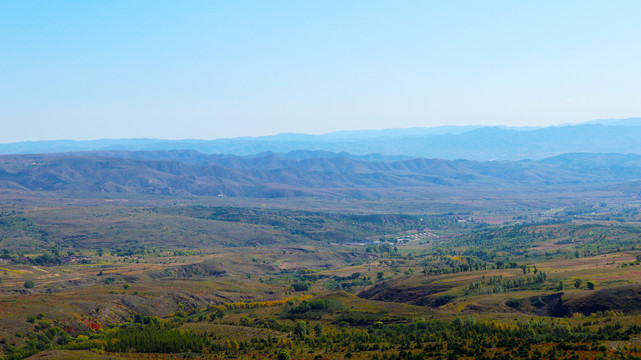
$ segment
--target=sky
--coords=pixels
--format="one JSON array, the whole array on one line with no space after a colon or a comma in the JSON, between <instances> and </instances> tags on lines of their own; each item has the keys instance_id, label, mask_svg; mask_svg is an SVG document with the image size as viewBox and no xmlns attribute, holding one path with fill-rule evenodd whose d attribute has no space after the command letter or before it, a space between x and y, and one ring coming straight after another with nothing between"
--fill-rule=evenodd
<instances>
[{"instance_id":1,"label":"sky","mask_svg":"<svg viewBox=\"0 0 641 360\"><path fill-rule=\"evenodd\" d=\"M329 1L117 1L60 1L0 0L0 143L37 140L127 138L206 139L297 132L319 134L333 131L474 124L520 126L549 125L601 119L641 116L641 25L641 1L492 1Z\"/></svg>"}]
</instances>

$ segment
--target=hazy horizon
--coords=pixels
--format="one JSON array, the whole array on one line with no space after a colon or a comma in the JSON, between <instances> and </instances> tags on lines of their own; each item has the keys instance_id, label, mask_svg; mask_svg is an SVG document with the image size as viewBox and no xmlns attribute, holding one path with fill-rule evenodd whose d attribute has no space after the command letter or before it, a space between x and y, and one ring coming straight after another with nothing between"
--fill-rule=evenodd
<instances>
[{"instance_id":1,"label":"hazy horizon","mask_svg":"<svg viewBox=\"0 0 641 360\"><path fill-rule=\"evenodd\" d=\"M438 2L405 1L400 3L372 2L209 2L179 3L162 1L50 2L22 1L0 3L0 40L8 50L0 61L0 123L0 143L54 139L118 139L122 138L213 139L293 133L321 134L335 131L462 125L546 126L608 118L624 118L641 115L641 70L636 62L641 56L641 29L636 25L641 3L630 1L612 3L575 1L558 3L508 2L481 3L466 1Z\"/></svg>"},{"instance_id":2,"label":"hazy horizon","mask_svg":"<svg viewBox=\"0 0 641 360\"><path fill-rule=\"evenodd\" d=\"M99 141L104 140L108 141L115 140L156 140L179 141L205 141L248 138L249 139L267 137L274 137L284 135L298 135L323 136L341 133L360 132L374 132L395 130L399 130L451 128L465 128L500 127L509 129L524 130L533 130L551 127L576 126L581 125L602 124L602 122L629 120L640 120L639 125L641 125L641 117L628 117L630 118L608 119L596 119L572 123L564 123L545 125L533 125L513 126L502 124L480 124L458 125L446 125L406 127L391 127L374 129L372 128L350 129L342 129L318 133L292 132L268 133L261 135L246 135L212 138L197 137L191 138L174 138L132 137L110 138L45 138L37 140L28 140L0 142L0 145L6 145L16 143L58 141L76 141L80 142L87 141ZM446 131L441 134L448 134Z\"/></svg>"}]
</instances>

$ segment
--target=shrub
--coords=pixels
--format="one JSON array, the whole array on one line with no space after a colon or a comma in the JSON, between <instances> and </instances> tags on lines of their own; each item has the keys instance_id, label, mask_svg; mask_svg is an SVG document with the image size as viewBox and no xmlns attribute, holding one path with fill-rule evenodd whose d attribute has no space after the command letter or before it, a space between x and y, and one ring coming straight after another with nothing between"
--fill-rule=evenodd
<instances>
[{"instance_id":1,"label":"shrub","mask_svg":"<svg viewBox=\"0 0 641 360\"><path fill-rule=\"evenodd\" d=\"M522 306L522 302L520 299L510 298L508 299L507 299L505 303L506 305L507 306L511 308L516 309L520 308Z\"/></svg>"},{"instance_id":2,"label":"shrub","mask_svg":"<svg viewBox=\"0 0 641 360\"><path fill-rule=\"evenodd\" d=\"M531 302L532 306L537 307L537 308L546 305L546 301L540 296L537 296L537 297L531 300Z\"/></svg>"},{"instance_id":3,"label":"shrub","mask_svg":"<svg viewBox=\"0 0 641 360\"><path fill-rule=\"evenodd\" d=\"M293 290L297 292L300 291L307 291L311 289L312 285L311 283L302 281L300 281L292 284L292 286Z\"/></svg>"},{"instance_id":4,"label":"shrub","mask_svg":"<svg viewBox=\"0 0 641 360\"><path fill-rule=\"evenodd\" d=\"M442 295L437 298L434 303L434 306L437 307L444 305L450 302L456 298L456 296L455 295L445 294L446 295Z\"/></svg>"}]
</instances>

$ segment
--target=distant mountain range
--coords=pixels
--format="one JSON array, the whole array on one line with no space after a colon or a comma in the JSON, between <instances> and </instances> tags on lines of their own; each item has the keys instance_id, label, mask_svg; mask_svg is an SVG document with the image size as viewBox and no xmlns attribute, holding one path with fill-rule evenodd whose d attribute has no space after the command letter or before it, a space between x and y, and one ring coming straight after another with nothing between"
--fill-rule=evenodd
<instances>
[{"instance_id":1,"label":"distant mountain range","mask_svg":"<svg viewBox=\"0 0 641 360\"><path fill-rule=\"evenodd\" d=\"M641 180L641 155L599 154L570 154L539 160L481 162L466 160L445 160L414 158L401 160L385 157L362 157L344 153L301 151L282 154L266 153L252 156L208 155L191 150L170 151L130 152L122 151L65 153L30 155L0 155L0 188L27 191L53 191L196 195L206 196L281 197L301 197L369 199L431 196L441 190L455 188L466 188L474 190L491 189L520 188L539 191L566 186L604 186Z\"/></svg>"},{"instance_id":2,"label":"distant mountain range","mask_svg":"<svg viewBox=\"0 0 641 360\"><path fill-rule=\"evenodd\" d=\"M345 152L361 156L372 154L381 154L392 159L416 158L464 159L481 161L501 160L542 159L566 153L586 152L595 153L628 153L641 154L641 117L628 119L600 120L582 124L540 128L536 127L520 128L476 126L445 126L441 127L351 131L336 132L322 135L288 134L250 138L249 137L211 140L185 140L129 139L81 141L65 140L25 142L6 144L0 144L0 154L27 154L84 151L111 151L116 150L139 151L174 150L194 150L206 154L252 155L265 152L288 153L295 151Z\"/></svg>"}]
</instances>

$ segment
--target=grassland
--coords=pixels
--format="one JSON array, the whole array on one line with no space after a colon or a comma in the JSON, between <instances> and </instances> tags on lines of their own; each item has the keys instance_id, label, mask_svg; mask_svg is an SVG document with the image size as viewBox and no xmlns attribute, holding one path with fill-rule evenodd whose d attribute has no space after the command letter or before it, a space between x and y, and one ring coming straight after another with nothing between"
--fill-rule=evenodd
<instances>
[{"instance_id":1,"label":"grassland","mask_svg":"<svg viewBox=\"0 0 641 360\"><path fill-rule=\"evenodd\" d=\"M276 359L283 349L294 359L581 358L589 359L638 356L639 332L635 326L641 319L641 217L637 201L596 196L590 202L571 199L506 200L496 204L495 199L441 199L421 204L405 202L371 204L382 212L354 210L364 204L336 204L302 199L288 209L278 202L270 206L246 200L212 199L213 205L203 199L131 198L74 200L10 198L3 200L0 221L0 348L6 358L61 359L142 359L147 358Z\"/></svg>"}]
</instances>

